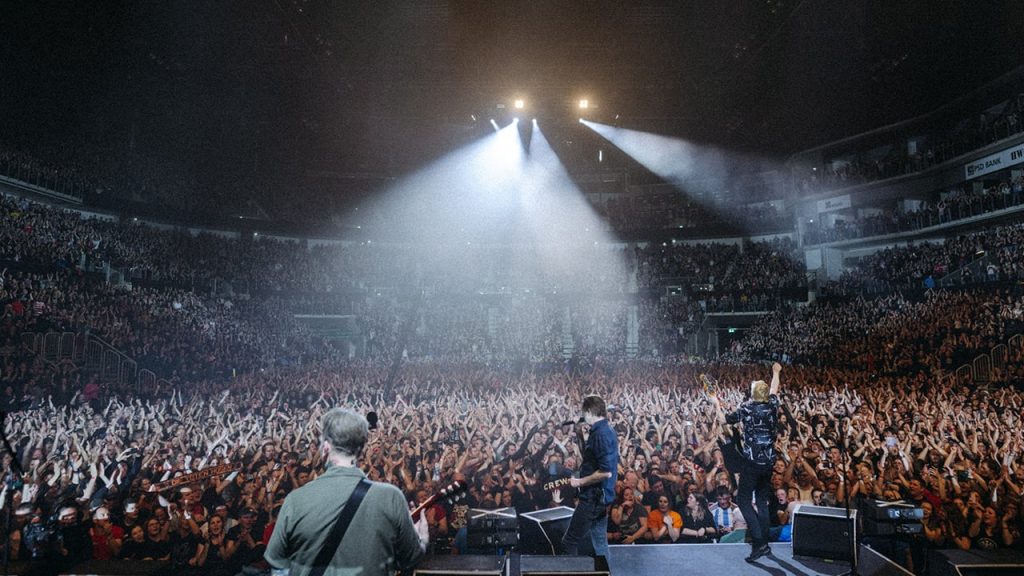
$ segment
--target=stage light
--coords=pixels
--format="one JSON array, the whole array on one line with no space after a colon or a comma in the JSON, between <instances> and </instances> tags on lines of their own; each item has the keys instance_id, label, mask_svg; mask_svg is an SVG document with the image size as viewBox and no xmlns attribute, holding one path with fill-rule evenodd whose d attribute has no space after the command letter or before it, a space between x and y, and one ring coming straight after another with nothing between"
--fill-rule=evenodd
<instances>
[{"instance_id":1,"label":"stage light","mask_svg":"<svg viewBox=\"0 0 1024 576\"><path fill-rule=\"evenodd\" d=\"M517 109L524 109L525 107L525 101L522 99L516 99L514 102L514 107Z\"/></svg>"},{"instance_id":2,"label":"stage light","mask_svg":"<svg viewBox=\"0 0 1024 576\"><path fill-rule=\"evenodd\" d=\"M586 99L581 99L580 101L579 99L578 107L581 109L588 109L589 107L589 101Z\"/></svg>"},{"instance_id":3,"label":"stage light","mask_svg":"<svg viewBox=\"0 0 1024 576\"><path fill-rule=\"evenodd\" d=\"M490 120L490 121L492 125L496 132L501 130L500 129L500 128L496 121L493 119Z\"/></svg>"}]
</instances>

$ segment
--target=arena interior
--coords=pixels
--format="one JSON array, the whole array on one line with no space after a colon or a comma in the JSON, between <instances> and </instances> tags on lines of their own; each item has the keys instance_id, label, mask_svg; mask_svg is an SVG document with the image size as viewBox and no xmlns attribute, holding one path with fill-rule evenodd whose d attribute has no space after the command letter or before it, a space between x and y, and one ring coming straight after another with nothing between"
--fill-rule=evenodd
<instances>
[{"instance_id":1,"label":"arena interior","mask_svg":"<svg viewBox=\"0 0 1024 576\"><path fill-rule=\"evenodd\" d=\"M574 492L556 481L577 474L583 457L575 428L584 396L601 395L619 445L616 499L608 511L612 560L642 553L683 560L688 572L746 573L742 557L721 565L729 542L744 543L743 526L720 517L738 482L722 453L733 433L715 414L713 396L733 410L781 364L781 405L770 517L773 542L796 558L831 552L800 554L800 539L828 539L798 526L802 511L850 506L859 517L855 545L879 552L893 573L942 574L967 553L1009 573L1024 566L1024 9L1020 2L908 2L791 0L525 2L272 0L72 3L42 0L0 7L0 414L4 415L3 571L10 574L83 573L270 574L263 553L285 497L324 473L320 417L337 405L368 416L372 432L358 463L369 479L392 484L415 504L457 479L468 491L427 508L431 558L527 555L524 513L574 505ZM520 543L495 545L472 534L472 516L507 507L520 515ZM905 502L907 519L878 518L879 505ZM652 527L674 513L683 524L677 539ZM842 543L834 545L832 575L849 568ZM797 574L811 571L767 562L761 572ZM676 573L621 565L613 574ZM718 531L686 534L707 521Z\"/></svg>"}]
</instances>

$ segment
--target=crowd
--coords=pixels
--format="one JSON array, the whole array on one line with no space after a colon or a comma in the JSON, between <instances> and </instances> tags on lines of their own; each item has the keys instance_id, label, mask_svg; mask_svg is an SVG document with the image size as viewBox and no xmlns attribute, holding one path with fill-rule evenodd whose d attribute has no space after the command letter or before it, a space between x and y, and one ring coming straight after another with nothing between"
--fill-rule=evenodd
<instances>
[{"instance_id":1,"label":"crowd","mask_svg":"<svg viewBox=\"0 0 1024 576\"><path fill-rule=\"evenodd\" d=\"M87 375L61 378L59 387L24 382L42 369L27 359L5 365L4 376L13 396L4 402L24 409L24 417L6 423L25 473L14 499L20 524L8 544L22 558L37 554L69 560L90 557L163 558L199 574L260 566L259 550L283 495L317 475L316 420L327 406L342 404L379 415L379 426L363 461L370 478L396 483L415 501L453 478L469 481L467 500L431 510L436 549L454 545L469 507L515 506L520 512L571 502L571 494L543 488L549 481L570 474L581 458L569 421L583 393L596 391L615 403L610 418L622 445L620 500L612 510L611 538L624 543L715 541L744 526L731 500L732 482L717 444L724 432L714 420L696 375L705 370L726 383L719 395L735 406L744 384L766 369L750 362L710 366L666 361L600 362L570 373L559 364L497 368L467 354L433 359L414 354L393 379L386 358L267 367L225 380L190 376L174 390L103 390ZM930 509L928 542L964 547L1017 545L1020 535L1019 488L1010 473L1018 465L1019 441L1013 407L1023 401L1012 387L988 397L940 376L962 359L1021 330L1024 302L1016 292L933 292L916 302L900 296L834 303L774 314L741 343L743 358L775 357L809 366L786 368L787 411L781 441L787 456L777 466L778 507L771 512L780 538L798 502L834 503L848 494L911 498ZM178 484L151 494L147 487L226 462L233 468L225 475ZM45 316L10 316L5 351L16 351L16 330ZM571 313L573 327L601 322L615 307ZM54 517L52 542L25 528ZM837 452L841 438L856 436L846 462ZM25 278L5 275L5 289L23 290ZM1013 385L1021 373L1009 361L1002 380ZM453 318L442 310L419 318ZM941 442L931 430L949 431ZM851 469L847 477L838 470L840 462Z\"/></svg>"},{"instance_id":2,"label":"crowd","mask_svg":"<svg viewBox=\"0 0 1024 576\"><path fill-rule=\"evenodd\" d=\"M65 404L41 397L4 426L24 473L11 501L18 514L8 544L17 557L166 559L190 573L234 573L244 566L261 567L260 553L283 497L321 472L316 425L327 406L345 405L380 418L361 462L371 479L394 483L416 502L451 480L464 480L470 488L464 500L432 507L428 517L437 550L457 545L469 508L514 507L521 512L572 502L567 489L545 489L547 483L570 475L582 457L571 424L583 393L597 392L615 402L608 419L620 438L621 479L609 529L613 541L624 543L712 542L744 526L731 498L734 485L718 444L724 433L696 376L705 370L723 383L718 393L730 406L742 401L746 381L764 376L765 366L634 363L595 366L587 372L495 370L467 363L411 362L390 382L386 365L371 362L272 368L242 375L227 383L202 381L152 395L127 395L87 401L78 393ZM837 503L848 495L913 500L930 509L928 541L936 545L969 547L1018 546L1022 524L1019 486L1021 393L1010 387L986 394L926 375L861 369L795 367L784 370L785 413L779 433L784 456L777 462L773 484L778 490L771 516L781 538L797 503ZM52 539L33 539L32 523L52 527ZM223 464L220 475L198 479L186 475ZM849 453L839 450L849 440Z\"/></svg>"},{"instance_id":3,"label":"crowd","mask_svg":"<svg viewBox=\"0 0 1024 576\"><path fill-rule=\"evenodd\" d=\"M690 199L676 190L664 192L650 192L611 199L603 206L598 206L607 218L610 226L613 230L627 234L640 231L672 230L673 234L684 236L694 233L706 235L722 234L739 229L746 233L777 232L790 229L789 218L783 210L770 205L740 204L718 207ZM748 204L752 200L750 194L740 195ZM774 199L778 193L767 193L766 200Z\"/></svg>"},{"instance_id":4,"label":"crowd","mask_svg":"<svg viewBox=\"0 0 1024 576\"><path fill-rule=\"evenodd\" d=\"M736 294L772 293L784 290L806 287L806 268L802 254L793 240L787 237L778 238L757 242L745 241L741 244L711 243L687 244L683 243L663 244L650 243L644 246L637 246L634 251L638 285L643 288L670 286L681 286L689 292L696 287L697 293Z\"/></svg>"},{"instance_id":5,"label":"crowd","mask_svg":"<svg viewBox=\"0 0 1024 576\"><path fill-rule=\"evenodd\" d=\"M825 165L798 179L797 185L800 190L806 192L832 188L843 188L921 171L994 142L1019 134L1024 127L1024 91L980 114L967 113L951 122L940 117L937 125L924 127L910 138L902 134L893 136L893 142L881 156L878 149L860 151L856 154ZM878 146L874 140L869 145Z\"/></svg>"},{"instance_id":6,"label":"crowd","mask_svg":"<svg viewBox=\"0 0 1024 576\"><path fill-rule=\"evenodd\" d=\"M762 309L805 297L803 262L790 239L732 245L720 244L653 246L626 250L621 247L580 247L568 268L536 265L546 257L537 247L465 246L426 251L403 245L366 242L312 245L279 239L157 229L131 220L109 221L5 196L0 207L7 217L0 224L0 254L20 292L6 294L7 300L38 309L54 328L92 331L141 361L143 366L172 378L189 370L192 376L226 375L256 357L269 364L310 356L311 335L288 317L296 313L357 315L370 353L376 359L400 354L436 357L464 354L492 359L526 358L536 362L560 358L567 349L586 355L621 356L627 352L627 316L632 305L641 307L638 348L642 354L675 352L698 325L703 311ZM680 287L679 298L665 299L655 292L669 285ZM201 368L189 359L198 351L209 361ZM129 284L108 285L112 270ZM690 277L676 277L685 269Z\"/></svg>"},{"instance_id":7,"label":"crowd","mask_svg":"<svg viewBox=\"0 0 1024 576\"><path fill-rule=\"evenodd\" d=\"M886 293L898 290L913 291L921 289L1020 280L1024 271L1021 247L1024 240L1024 226L1012 224L943 239L939 242L928 241L883 249L869 256L860 258L855 264L846 268L838 279L823 285L823 293L830 295L848 296L867 293Z\"/></svg>"},{"instance_id":8,"label":"crowd","mask_svg":"<svg viewBox=\"0 0 1024 576\"><path fill-rule=\"evenodd\" d=\"M913 210L890 209L883 213L849 219L837 219L833 226L827 228L820 223L808 223L804 231L804 243L810 245L912 231L1020 205L1024 198L1024 175L977 191L967 192L962 187L936 195Z\"/></svg>"},{"instance_id":9,"label":"crowd","mask_svg":"<svg viewBox=\"0 0 1024 576\"><path fill-rule=\"evenodd\" d=\"M984 251L1004 280L1017 277L1019 226L1009 226L933 245L892 249L867 260L825 301L794 309L780 297L806 285L805 271L793 241L636 247L620 253L624 266L595 264L589 292L545 272L517 281L517 274L484 265L498 247L468 248L447 268L437 259L421 261L401 246L354 245L312 246L267 239L202 237L92 219L5 197L0 225L0 404L19 415L3 422L16 454L4 462L15 475L3 490L16 514L4 547L17 558L69 563L88 558L163 559L189 574L227 574L264 569L260 555L283 497L322 472L316 424L327 407L344 405L379 418L361 464L372 479L397 484L414 503L456 478L470 486L466 498L428 510L435 551L462 550L468 509L512 506L522 512L573 502L566 488L545 488L578 468L581 456L573 421L583 394L599 393L613 405L609 417L621 446L618 500L611 510L610 538L618 543L711 542L740 537L744 525L732 499L735 483L719 445L729 433L716 419L698 374L707 372L723 383L718 394L729 407L738 405L750 380L765 377L767 359L784 362L784 409L772 515L776 536L783 539L798 503L840 503L848 496L910 499L925 507L928 545L973 548L1020 546L1023 516L1018 478L1023 350L1015 349L991 373L992 392L947 377L958 365L1024 331L1024 299L1015 285L864 297L867 278L897 285L958 268ZM51 365L22 346L21 335L53 329L94 333L168 377L169 387L145 389L113 385L75 364ZM749 331L722 363L708 364L678 354L681 344L722 301L777 300L778 309ZM291 314L306 305L348 307L366 338L365 352L353 357L295 323ZM106 261L146 270L134 287L116 287L95 276ZM492 289L467 288L456 271L479 266ZM636 333L637 360L623 358ZM212 291L214 278L240 288ZM400 275L423 280L406 290ZM567 350L585 362L564 362Z\"/></svg>"}]
</instances>

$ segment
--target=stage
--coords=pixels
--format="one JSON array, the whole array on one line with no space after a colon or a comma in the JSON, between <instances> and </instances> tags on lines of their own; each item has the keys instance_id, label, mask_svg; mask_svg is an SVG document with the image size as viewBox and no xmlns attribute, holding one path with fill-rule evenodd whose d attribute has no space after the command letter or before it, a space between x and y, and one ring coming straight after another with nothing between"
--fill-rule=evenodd
<instances>
[{"instance_id":1,"label":"stage","mask_svg":"<svg viewBox=\"0 0 1024 576\"><path fill-rule=\"evenodd\" d=\"M748 575L753 576L835 576L849 570L849 563L793 555L792 543L771 543L772 556L762 558L753 564L747 563L744 559L750 552L750 544L732 544L687 544L611 546L610 572L616 576L638 576L692 574L708 574L738 576ZM869 548L861 545L859 572L862 576L911 576L911 573Z\"/></svg>"},{"instance_id":2,"label":"stage","mask_svg":"<svg viewBox=\"0 0 1024 576\"><path fill-rule=\"evenodd\" d=\"M836 576L849 570L848 563L794 555L791 543L773 543L773 556L762 558L751 565L744 561L751 547L745 544L712 544L611 546L611 576L681 576L692 575L739 576ZM609 572L596 567L593 558L512 554L508 557L497 555L432 556L424 559L413 573L419 576L606 576ZM979 551L931 550L926 574L933 576L1024 575L1024 554L1015 550ZM140 576L178 573L168 562L122 561L90 561L69 569L59 570L27 562L12 562L9 573L13 575L66 576ZM868 546L860 545L859 550L859 574L863 576L913 576Z\"/></svg>"},{"instance_id":3,"label":"stage","mask_svg":"<svg viewBox=\"0 0 1024 576\"><path fill-rule=\"evenodd\" d=\"M793 546L788 543L772 544L772 556L759 559L756 563L749 564L744 560L751 550L748 544L711 544L610 546L610 575L617 576L673 576L686 574L773 576L836 576L850 570L847 563L793 555ZM580 557L520 555L514 554L507 559L503 556L443 556L428 558L416 570L417 576L603 576L609 573L595 565L593 558ZM859 572L863 576L913 576L908 572L868 547L861 546Z\"/></svg>"}]
</instances>

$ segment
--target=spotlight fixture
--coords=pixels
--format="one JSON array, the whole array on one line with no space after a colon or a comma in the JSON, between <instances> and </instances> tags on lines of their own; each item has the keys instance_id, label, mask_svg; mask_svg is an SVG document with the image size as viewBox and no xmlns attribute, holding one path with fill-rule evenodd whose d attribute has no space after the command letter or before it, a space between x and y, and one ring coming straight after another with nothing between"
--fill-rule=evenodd
<instances>
[{"instance_id":1,"label":"spotlight fixture","mask_svg":"<svg viewBox=\"0 0 1024 576\"><path fill-rule=\"evenodd\" d=\"M520 109L520 110L525 108L525 101L522 99L516 99L513 104L515 109Z\"/></svg>"},{"instance_id":2,"label":"spotlight fixture","mask_svg":"<svg viewBox=\"0 0 1024 576\"><path fill-rule=\"evenodd\" d=\"M589 101L586 99L580 99L578 103L578 105L579 109L584 110L589 108Z\"/></svg>"}]
</instances>

